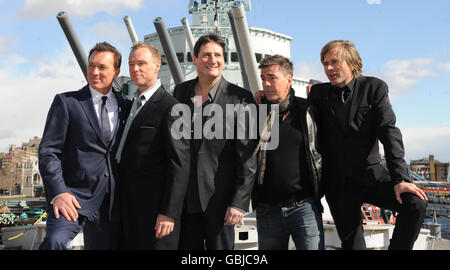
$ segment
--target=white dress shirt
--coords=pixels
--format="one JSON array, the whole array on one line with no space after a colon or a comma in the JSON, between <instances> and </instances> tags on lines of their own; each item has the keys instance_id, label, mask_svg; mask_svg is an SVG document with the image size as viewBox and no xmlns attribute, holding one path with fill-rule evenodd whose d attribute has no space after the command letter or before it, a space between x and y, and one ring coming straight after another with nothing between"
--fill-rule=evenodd
<instances>
[{"instance_id":1,"label":"white dress shirt","mask_svg":"<svg viewBox=\"0 0 450 270\"><path fill-rule=\"evenodd\" d=\"M113 135L118 122L118 103L116 98L111 89L106 95L108 98L106 102L106 109L108 113L108 118L110 123L111 131ZM93 104L97 115L97 119L99 119L99 124L100 122L100 113L102 102L102 98L104 95L96 90L90 87L88 88L90 88Z\"/></svg>"},{"instance_id":2,"label":"white dress shirt","mask_svg":"<svg viewBox=\"0 0 450 270\"><path fill-rule=\"evenodd\" d=\"M153 86L152 86L147 89L142 93L140 94L138 98L142 98L140 97L143 96L145 97L145 99L141 99L142 104L140 108L138 108L135 114L136 115L138 114L140 110L144 105L152 96L161 85L161 83L159 79L158 79Z\"/></svg>"}]
</instances>

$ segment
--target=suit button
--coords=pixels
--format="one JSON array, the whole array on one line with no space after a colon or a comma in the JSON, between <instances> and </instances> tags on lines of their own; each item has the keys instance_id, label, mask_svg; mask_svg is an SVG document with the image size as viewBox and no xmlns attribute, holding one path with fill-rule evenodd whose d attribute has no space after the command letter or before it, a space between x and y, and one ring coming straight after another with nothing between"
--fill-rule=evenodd
<instances>
[{"instance_id":1,"label":"suit button","mask_svg":"<svg viewBox=\"0 0 450 270\"><path fill-rule=\"evenodd\" d=\"M105 177L109 177L109 172L105 172Z\"/></svg>"}]
</instances>

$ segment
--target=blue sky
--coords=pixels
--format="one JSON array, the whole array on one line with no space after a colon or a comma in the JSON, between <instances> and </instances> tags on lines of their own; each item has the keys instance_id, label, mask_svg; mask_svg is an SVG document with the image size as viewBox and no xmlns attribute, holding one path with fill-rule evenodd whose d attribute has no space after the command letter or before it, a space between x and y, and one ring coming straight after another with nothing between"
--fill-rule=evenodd
<instances>
[{"instance_id":1,"label":"blue sky","mask_svg":"<svg viewBox=\"0 0 450 270\"><path fill-rule=\"evenodd\" d=\"M283 33L293 37L291 52L297 77L326 80L319 59L320 48L327 42L336 39L350 40L355 44L363 60L363 74L381 78L389 84L391 101L397 116L397 125L401 128L404 138L407 162L434 154L436 159L446 162L450 161L450 33L450 0L284 0L274 1L264 0L252 0L252 10L246 15L249 26L264 28ZM153 19L159 16L163 17L167 27L181 26L180 19L186 17L192 21L187 11L189 0L20 0L12 1L0 0L0 72L2 105L0 109L0 152L6 152L9 144L19 144L34 136L41 136L47 112L55 94L80 88L86 83L56 18L57 11L66 10L86 52L97 42L106 40L117 46L123 54L122 75L127 75L127 56L131 43L122 18L127 15L131 17L139 38L154 32Z\"/></svg>"}]
</instances>

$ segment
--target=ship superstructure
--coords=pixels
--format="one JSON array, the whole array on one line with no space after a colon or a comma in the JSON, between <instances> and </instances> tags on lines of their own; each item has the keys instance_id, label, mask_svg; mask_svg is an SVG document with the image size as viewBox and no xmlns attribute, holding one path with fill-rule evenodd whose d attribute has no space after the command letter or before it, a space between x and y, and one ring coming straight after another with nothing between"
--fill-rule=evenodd
<instances>
[{"instance_id":1,"label":"ship superstructure","mask_svg":"<svg viewBox=\"0 0 450 270\"><path fill-rule=\"evenodd\" d=\"M242 87L244 86L238 55L235 44L228 13L231 12L233 1L223 0L190 0L188 8L189 14L192 14L192 24L190 27L192 34L194 43L201 36L213 32L224 36L226 43L225 65L222 75L229 81ZM257 63L265 56L278 54L290 58L290 49L292 41L292 37L266 29L254 27L249 27L250 36ZM176 52L177 57L186 80L194 79L197 76L196 69L192 62L192 57L185 33L184 28L181 26L167 29ZM162 56L162 64L159 75L161 82L168 91L172 92L175 86L164 54ZM296 91L296 95L306 97L309 80L294 77L293 87ZM144 42L151 44L157 48L160 52L164 52L157 33L144 36ZM251 1L247 0L244 2L246 11L251 11Z\"/></svg>"}]
</instances>

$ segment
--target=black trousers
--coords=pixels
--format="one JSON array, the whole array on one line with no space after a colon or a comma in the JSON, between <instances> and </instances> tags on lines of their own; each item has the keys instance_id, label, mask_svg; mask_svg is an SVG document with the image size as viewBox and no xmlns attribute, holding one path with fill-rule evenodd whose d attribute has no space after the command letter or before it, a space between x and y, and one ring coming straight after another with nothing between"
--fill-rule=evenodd
<instances>
[{"instance_id":1,"label":"black trousers","mask_svg":"<svg viewBox=\"0 0 450 270\"><path fill-rule=\"evenodd\" d=\"M363 203L368 203L385 209L389 209L398 212L395 227L389 247L390 250L411 250L419 234L423 222L426 209L426 203L418 197L410 193L402 193L401 196L403 203L401 204L396 200L393 183L389 181L366 184L362 184L353 178L348 178L340 188L333 188L326 194L326 198L337 229L338 234L342 243L342 248L348 250L357 250L366 249L363 231L361 211L361 207Z\"/></svg>"},{"instance_id":2,"label":"black trousers","mask_svg":"<svg viewBox=\"0 0 450 270\"><path fill-rule=\"evenodd\" d=\"M234 226L224 226L224 215L219 216L214 214L196 213L191 214L184 210L181 219L180 233L179 250L234 250Z\"/></svg>"}]
</instances>

